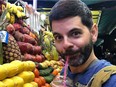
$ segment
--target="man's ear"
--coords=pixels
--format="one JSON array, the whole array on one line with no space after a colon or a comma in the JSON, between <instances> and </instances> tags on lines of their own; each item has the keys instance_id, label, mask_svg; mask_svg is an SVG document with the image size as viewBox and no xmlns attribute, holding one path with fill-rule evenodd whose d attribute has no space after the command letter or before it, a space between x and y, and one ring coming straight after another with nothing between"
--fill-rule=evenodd
<instances>
[{"instance_id":1,"label":"man's ear","mask_svg":"<svg viewBox=\"0 0 116 87\"><path fill-rule=\"evenodd\" d=\"M98 33L98 26L95 24L93 24L91 31L92 38L92 42L95 43L97 41Z\"/></svg>"}]
</instances>

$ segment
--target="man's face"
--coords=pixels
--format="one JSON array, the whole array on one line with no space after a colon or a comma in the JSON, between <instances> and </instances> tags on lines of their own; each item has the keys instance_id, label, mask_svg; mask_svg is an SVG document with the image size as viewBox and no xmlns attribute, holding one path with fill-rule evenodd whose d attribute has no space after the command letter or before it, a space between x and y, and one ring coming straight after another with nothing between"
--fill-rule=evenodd
<instances>
[{"instance_id":1,"label":"man's face","mask_svg":"<svg viewBox=\"0 0 116 87\"><path fill-rule=\"evenodd\" d=\"M55 45L58 51L62 57L66 60L67 57L69 57L69 65L72 66L76 67L77 66L81 65L86 62L90 55L92 51L92 48L93 44L91 32L86 26L82 24L81 19L79 16L75 16L77 17L66 18L62 20L53 21L52 24L52 30L54 35L55 41Z\"/></svg>"}]
</instances>

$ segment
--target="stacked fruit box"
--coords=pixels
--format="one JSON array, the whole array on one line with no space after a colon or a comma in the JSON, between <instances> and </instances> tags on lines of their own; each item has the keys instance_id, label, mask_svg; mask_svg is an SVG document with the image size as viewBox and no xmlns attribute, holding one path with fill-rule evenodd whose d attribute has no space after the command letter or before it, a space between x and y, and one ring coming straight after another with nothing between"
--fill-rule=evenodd
<instances>
[{"instance_id":1,"label":"stacked fruit box","mask_svg":"<svg viewBox=\"0 0 116 87\"><path fill-rule=\"evenodd\" d=\"M0 66L0 87L38 87L37 83L35 82L34 81L35 76L33 72L35 68L35 63L31 61L23 61L23 62L18 60L14 60L16 61L12 61L11 63L6 63Z\"/></svg>"}]
</instances>

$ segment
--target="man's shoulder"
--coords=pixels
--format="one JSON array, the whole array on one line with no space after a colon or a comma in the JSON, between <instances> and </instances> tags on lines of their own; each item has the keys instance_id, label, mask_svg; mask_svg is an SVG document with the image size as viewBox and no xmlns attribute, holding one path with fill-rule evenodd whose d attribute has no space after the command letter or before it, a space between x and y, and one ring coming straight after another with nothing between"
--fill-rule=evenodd
<instances>
[{"instance_id":1,"label":"man's shoulder","mask_svg":"<svg viewBox=\"0 0 116 87\"><path fill-rule=\"evenodd\" d=\"M103 87L116 87L116 72L115 74L111 75L107 82L105 83L104 83Z\"/></svg>"},{"instance_id":2,"label":"man's shoulder","mask_svg":"<svg viewBox=\"0 0 116 87\"><path fill-rule=\"evenodd\" d=\"M92 82L91 87L100 87L98 86L103 85L103 87L116 87L116 66L112 65L108 66L106 66L99 71L94 75L94 78ZM97 82L97 83L96 84L96 82Z\"/></svg>"}]
</instances>

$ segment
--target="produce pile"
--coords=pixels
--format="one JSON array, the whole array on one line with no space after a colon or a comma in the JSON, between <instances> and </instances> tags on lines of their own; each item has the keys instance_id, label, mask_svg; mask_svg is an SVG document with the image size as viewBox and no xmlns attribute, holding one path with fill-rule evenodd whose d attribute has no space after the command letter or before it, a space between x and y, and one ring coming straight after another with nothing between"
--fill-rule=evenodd
<instances>
[{"instance_id":1,"label":"produce pile","mask_svg":"<svg viewBox=\"0 0 116 87\"><path fill-rule=\"evenodd\" d=\"M64 63L63 61L58 58L60 58L58 53L54 45L54 41L53 34L45 29L41 29L39 32L39 35L31 29L29 25L27 25L25 21L28 17L25 15L24 10L21 6L17 6L8 2L4 2L3 0L0 0L0 32L3 31L8 32L6 37L8 40L8 42L6 43L2 42L2 46L0 43L0 52L3 54L0 54L0 62L1 63L0 68L0 87L52 87L50 86L51 80L52 82L55 77L55 76L59 74L64 65ZM3 58L3 62L1 62L2 61Z\"/></svg>"},{"instance_id":2,"label":"produce pile","mask_svg":"<svg viewBox=\"0 0 116 87\"><path fill-rule=\"evenodd\" d=\"M33 72L36 66L34 62L30 61L21 62L21 61L16 60L14 61L13 61L9 63L4 64L0 66L0 87L30 87L28 86L27 86L28 84L33 85L31 87L38 87L37 83L35 82L34 81L35 76Z\"/></svg>"}]
</instances>

